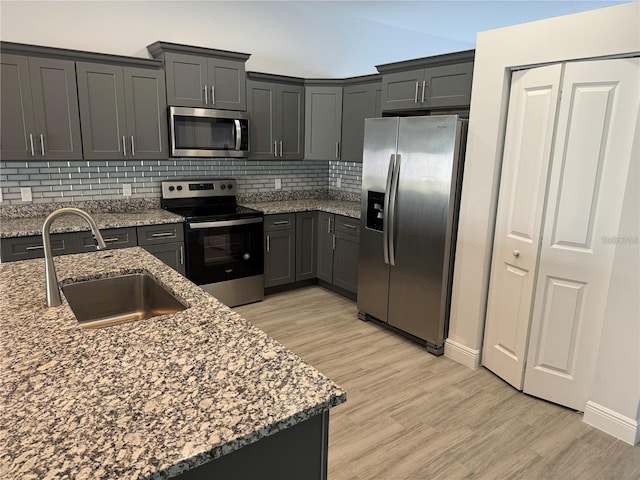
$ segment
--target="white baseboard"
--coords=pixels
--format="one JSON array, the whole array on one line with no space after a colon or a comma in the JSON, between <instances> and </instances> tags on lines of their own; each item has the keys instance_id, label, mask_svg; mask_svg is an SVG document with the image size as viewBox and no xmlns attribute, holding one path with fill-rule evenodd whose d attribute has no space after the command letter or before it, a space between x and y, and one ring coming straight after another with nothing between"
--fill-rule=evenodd
<instances>
[{"instance_id":1,"label":"white baseboard","mask_svg":"<svg viewBox=\"0 0 640 480\"><path fill-rule=\"evenodd\" d=\"M588 401L585 407L583 421L588 424L613 436L631 445L639 444L640 440L640 432L639 423L634 419L627 417L594 402Z\"/></svg>"},{"instance_id":2,"label":"white baseboard","mask_svg":"<svg viewBox=\"0 0 640 480\"><path fill-rule=\"evenodd\" d=\"M449 358L471 369L477 369L480 364L480 350L472 349L462 344L456 342L448 338L445 342L445 346L444 355Z\"/></svg>"}]
</instances>

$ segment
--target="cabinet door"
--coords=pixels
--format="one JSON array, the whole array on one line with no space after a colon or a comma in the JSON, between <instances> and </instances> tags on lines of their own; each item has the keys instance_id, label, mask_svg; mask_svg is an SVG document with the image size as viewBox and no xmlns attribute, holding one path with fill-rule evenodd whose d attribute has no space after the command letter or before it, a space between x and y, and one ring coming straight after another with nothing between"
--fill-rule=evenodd
<instances>
[{"instance_id":1,"label":"cabinet door","mask_svg":"<svg viewBox=\"0 0 640 480\"><path fill-rule=\"evenodd\" d=\"M382 111L395 110L410 110L423 108L421 101L421 89L424 78L424 69L419 70L391 73L383 75L382 84Z\"/></svg>"},{"instance_id":2,"label":"cabinet door","mask_svg":"<svg viewBox=\"0 0 640 480\"><path fill-rule=\"evenodd\" d=\"M303 212L296 214L296 281L311 279L316 278L317 264L317 247L318 237L317 230L318 212Z\"/></svg>"},{"instance_id":3,"label":"cabinet door","mask_svg":"<svg viewBox=\"0 0 640 480\"><path fill-rule=\"evenodd\" d=\"M250 118L250 158L258 160L265 159L269 160L275 158L276 154L275 146L276 138L276 105L277 85L272 83L247 80L247 105Z\"/></svg>"},{"instance_id":4,"label":"cabinet door","mask_svg":"<svg viewBox=\"0 0 640 480\"><path fill-rule=\"evenodd\" d=\"M170 243L183 242L184 236L184 227L182 223L174 223L170 224L164 224L144 226L137 227L137 233L138 245L142 246L159 244L164 243Z\"/></svg>"},{"instance_id":5,"label":"cabinet door","mask_svg":"<svg viewBox=\"0 0 640 480\"><path fill-rule=\"evenodd\" d=\"M109 249L113 249L133 247L137 245L136 227L128 227L126 228L104 229L100 231L104 241ZM93 235L90 231L76 232L75 245L76 252L91 252L96 250L96 244Z\"/></svg>"},{"instance_id":6,"label":"cabinet door","mask_svg":"<svg viewBox=\"0 0 640 480\"><path fill-rule=\"evenodd\" d=\"M126 105L128 153L130 158L143 159L168 159L167 130L167 120L165 92L164 72L157 70L127 67L123 69Z\"/></svg>"},{"instance_id":7,"label":"cabinet door","mask_svg":"<svg viewBox=\"0 0 640 480\"><path fill-rule=\"evenodd\" d=\"M364 135L364 118L372 118L376 116L376 84L367 84L365 85L352 85L344 88L343 97L342 134L342 145L341 160L345 161L362 162Z\"/></svg>"},{"instance_id":8,"label":"cabinet door","mask_svg":"<svg viewBox=\"0 0 640 480\"><path fill-rule=\"evenodd\" d=\"M277 126L276 130L279 150L279 158L290 160L301 160L304 156L304 139L305 95L303 86L295 85L283 85L278 86L277 107Z\"/></svg>"},{"instance_id":9,"label":"cabinet door","mask_svg":"<svg viewBox=\"0 0 640 480\"><path fill-rule=\"evenodd\" d=\"M208 59L208 75L207 86L209 89L209 102L208 106L217 109L245 111L247 107L246 102L246 76L244 62L231 60L219 59Z\"/></svg>"},{"instance_id":10,"label":"cabinet door","mask_svg":"<svg viewBox=\"0 0 640 480\"><path fill-rule=\"evenodd\" d=\"M78 79L78 91L80 114L82 125L82 138L84 159L91 160L126 158L128 151L125 143L127 136L125 106L123 68L118 66L84 63L78 62L76 66Z\"/></svg>"},{"instance_id":11,"label":"cabinet door","mask_svg":"<svg viewBox=\"0 0 640 480\"><path fill-rule=\"evenodd\" d=\"M167 243L155 245L147 245L143 246L144 249L181 274L185 276L184 251L184 246L183 242L170 242L172 243Z\"/></svg>"},{"instance_id":12,"label":"cabinet door","mask_svg":"<svg viewBox=\"0 0 640 480\"><path fill-rule=\"evenodd\" d=\"M44 249L42 235L35 236L0 239L0 254L2 262L7 262L24 260L44 257ZM51 247L53 255L62 255L76 253L75 246L75 233L50 234Z\"/></svg>"},{"instance_id":13,"label":"cabinet door","mask_svg":"<svg viewBox=\"0 0 640 480\"><path fill-rule=\"evenodd\" d=\"M306 87L305 92L305 158L313 160L331 160L340 159L340 144L342 109L342 87L321 87Z\"/></svg>"},{"instance_id":14,"label":"cabinet door","mask_svg":"<svg viewBox=\"0 0 640 480\"><path fill-rule=\"evenodd\" d=\"M164 53L166 79L167 99L167 104L173 106L205 107L205 90L207 83L207 58L203 57L173 53Z\"/></svg>"},{"instance_id":15,"label":"cabinet door","mask_svg":"<svg viewBox=\"0 0 640 480\"><path fill-rule=\"evenodd\" d=\"M317 278L332 284L333 278L334 222L334 215L323 212L318 212L318 241L317 264Z\"/></svg>"},{"instance_id":16,"label":"cabinet door","mask_svg":"<svg viewBox=\"0 0 640 480\"><path fill-rule=\"evenodd\" d=\"M333 284L338 287L342 288L353 293L357 292L358 269L359 249L359 240L357 235L352 235L336 230L335 239L335 246L333 262Z\"/></svg>"},{"instance_id":17,"label":"cabinet door","mask_svg":"<svg viewBox=\"0 0 640 480\"><path fill-rule=\"evenodd\" d=\"M427 108L456 107L468 107L470 104L473 66L473 62L429 68L425 70L425 82L424 101L423 106Z\"/></svg>"},{"instance_id":18,"label":"cabinet door","mask_svg":"<svg viewBox=\"0 0 640 480\"><path fill-rule=\"evenodd\" d=\"M295 281L295 228L270 231L265 231L265 283L265 287L275 286L290 283Z\"/></svg>"},{"instance_id":19,"label":"cabinet door","mask_svg":"<svg viewBox=\"0 0 640 480\"><path fill-rule=\"evenodd\" d=\"M28 57L16 55L2 54L0 58L0 93L1 103L0 154L3 160L27 160L35 157L35 145L33 146L35 132Z\"/></svg>"}]
</instances>

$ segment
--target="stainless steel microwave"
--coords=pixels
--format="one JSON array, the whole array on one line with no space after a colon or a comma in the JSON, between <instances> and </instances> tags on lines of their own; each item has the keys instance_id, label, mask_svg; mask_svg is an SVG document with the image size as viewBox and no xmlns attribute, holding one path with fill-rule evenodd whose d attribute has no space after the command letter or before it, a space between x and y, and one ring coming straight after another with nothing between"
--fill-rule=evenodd
<instances>
[{"instance_id":1,"label":"stainless steel microwave","mask_svg":"<svg viewBox=\"0 0 640 480\"><path fill-rule=\"evenodd\" d=\"M170 150L173 157L247 157L249 153L249 118L246 112L227 111L204 108L178 107L169 107Z\"/></svg>"}]
</instances>

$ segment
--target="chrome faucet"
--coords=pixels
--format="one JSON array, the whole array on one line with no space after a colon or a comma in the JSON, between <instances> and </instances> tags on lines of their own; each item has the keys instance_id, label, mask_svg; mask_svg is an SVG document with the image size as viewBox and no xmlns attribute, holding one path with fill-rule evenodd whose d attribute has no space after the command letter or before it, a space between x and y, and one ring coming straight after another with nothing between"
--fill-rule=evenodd
<instances>
[{"instance_id":1,"label":"chrome faucet","mask_svg":"<svg viewBox=\"0 0 640 480\"><path fill-rule=\"evenodd\" d=\"M50 234L50 227L53 221L59 216L66 214L75 214L85 219L89 225L93 235L97 243L97 250L106 249L106 245L94 219L86 211L76 208L66 207L53 211L45 220L42 229L43 242L45 259L45 269L46 287L47 303L48 307L59 306L62 302L51 249Z\"/></svg>"}]
</instances>

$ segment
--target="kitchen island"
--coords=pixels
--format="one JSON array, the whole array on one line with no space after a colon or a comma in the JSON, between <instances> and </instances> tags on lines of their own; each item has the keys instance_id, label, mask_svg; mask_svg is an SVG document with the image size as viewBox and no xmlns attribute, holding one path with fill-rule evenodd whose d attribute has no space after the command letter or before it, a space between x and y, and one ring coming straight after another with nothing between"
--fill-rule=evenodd
<instances>
[{"instance_id":1,"label":"kitchen island","mask_svg":"<svg viewBox=\"0 0 640 480\"><path fill-rule=\"evenodd\" d=\"M0 471L3 479L103 478L124 479L185 477L221 465L223 473L229 464L250 465L269 479L269 467L286 467L286 458L299 456L288 446L317 451L316 479L326 476L326 441L329 409L346 401L344 390L227 307L139 247L56 257L55 262L60 283L146 271L189 308L179 313L93 330L81 329L65 299L60 307L46 308L43 259L0 264L2 404L0 431ZM273 463L257 470L265 459L275 459ZM287 478L287 472L276 472L273 478Z\"/></svg>"}]
</instances>

